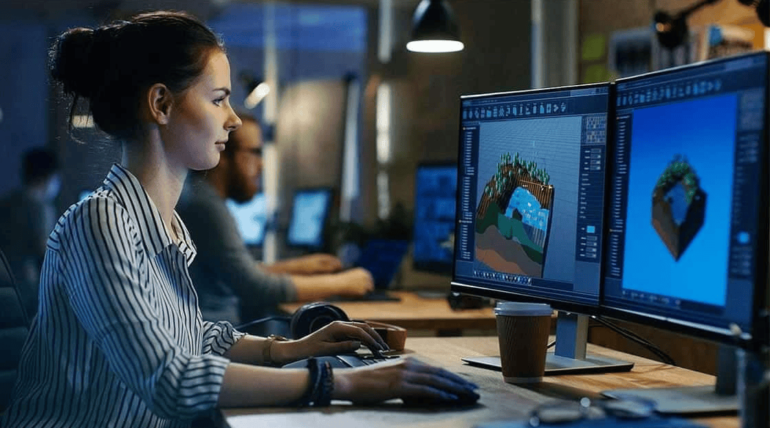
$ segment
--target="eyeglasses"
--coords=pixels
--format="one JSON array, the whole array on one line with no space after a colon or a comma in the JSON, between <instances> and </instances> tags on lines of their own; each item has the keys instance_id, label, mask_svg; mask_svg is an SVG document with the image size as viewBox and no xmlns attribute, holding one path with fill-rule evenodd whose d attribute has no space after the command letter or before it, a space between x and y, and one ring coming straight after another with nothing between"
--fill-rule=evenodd
<instances>
[{"instance_id":1,"label":"eyeglasses","mask_svg":"<svg viewBox=\"0 0 770 428\"><path fill-rule=\"evenodd\" d=\"M254 147L252 148L235 148L231 151L234 152L247 152L255 155L256 156L261 158L263 156L263 152L262 147Z\"/></svg>"},{"instance_id":2,"label":"eyeglasses","mask_svg":"<svg viewBox=\"0 0 770 428\"><path fill-rule=\"evenodd\" d=\"M556 425L588 419L602 419L609 416L620 419L643 419L651 417L654 413L656 404L654 401L640 398L626 398L614 400L593 401L585 396L577 402L560 400L543 404L532 411L529 418L529 426L534 427Z\"/></svg>"}]
</instances>

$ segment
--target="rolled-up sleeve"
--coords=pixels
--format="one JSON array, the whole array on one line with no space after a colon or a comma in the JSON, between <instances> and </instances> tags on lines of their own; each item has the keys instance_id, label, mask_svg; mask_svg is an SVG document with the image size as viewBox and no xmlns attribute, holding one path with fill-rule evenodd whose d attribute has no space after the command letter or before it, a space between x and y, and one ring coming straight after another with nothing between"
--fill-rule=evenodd
<instances>
[{"instance_id":1,"label":"rolled-up sleeve","mask_svg":"<svg viewBox=\"0 0 770 428\"><path fill-rule=\"evenodd\" d=\"M173 419L190 419L211 410L217 402L228 360L220 356L218 350L227 347L236 341L239 333L225 327L208 325L205 332L208 339L204 342L213 352L196 355L183 349L164 326L171 319L162 317L157 303L159 291L151 285L147 250L141 243L140 232L125 208L108 198L95 198L82 203L69 219L75 223L62 240L62 274L71 305L80 324L104 355L113 373L144 402L151 411L161 417Z\"/></svg>"},{"instance_id":2,"label":"rolled-up sleeve","mask_svg":"<svg viewBox=\"0 0 770 428\"><path fill-rule=\"evenodd\" d=\"M238 331L228 322L224 321L216 322L203 321L203 354L213 353L222 356L241 338L247 334Z\"/></svg>"}]
</instances>

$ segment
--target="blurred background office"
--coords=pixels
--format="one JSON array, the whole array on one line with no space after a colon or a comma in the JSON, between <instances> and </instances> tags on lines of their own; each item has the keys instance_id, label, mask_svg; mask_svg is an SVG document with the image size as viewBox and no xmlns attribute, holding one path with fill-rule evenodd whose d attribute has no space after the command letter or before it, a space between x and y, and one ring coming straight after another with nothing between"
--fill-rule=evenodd
<instances>
[{"instance_id":1,"label":"blurred background office","mask_svg":"<svg viewBox=\"0 0 770 428\"><path fill-rule=\"evenodd\" d=\"M238 0L8 0L0 2L0 61L7 65L0 70L0 196L21 186L22 153L42 144L60 160L61 188L56 207L57 216L84 193L95 189L111 163L119 161L120 154L102 139L85 110L70 111L47 79L47 50L55 35L72 26L90 25L152 9L184 9L198 16L223 36L232 67L233 104L247 110L264 124L264 187L251 204L230 204L235 215L241 210L244 239L249 240L255 256L269 262L315 250L340 254L345 262L362 252L368 238L411 240L417 193L418 165L453 164L457 158L460 95L596 82L741 51L767 48L770 38L754 10L735 0L725 0L700 8L687 17L686 38L674 46L662 46L651 24L657 10L674 13L696 2L684 0L615 1L611 0L453 0L435 1L451 8L463 50L450 53L420 53L407 51L419 0L306 0L284 1ZM309 245L289 243L291 220L297 216L296 195L327 188L329 201L315 218L322 218L322 234ZM448 291L450 268L436 269L436 263L412 263L412 245L394 282L405 288L432 285ZM76 115L71 136L66 125L70 113Z\"/></svg>"}]
</instances>

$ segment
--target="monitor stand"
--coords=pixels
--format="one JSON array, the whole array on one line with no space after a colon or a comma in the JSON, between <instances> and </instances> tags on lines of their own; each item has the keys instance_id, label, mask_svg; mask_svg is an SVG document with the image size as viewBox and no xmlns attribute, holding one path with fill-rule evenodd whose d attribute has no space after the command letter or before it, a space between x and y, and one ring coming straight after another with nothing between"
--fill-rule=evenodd
<instances>
[{"instance_id":1,"label":"monitor stand","mask_svg":"<svg viewBox=\"0 0 770 428\"><path fill-rule=\"evenodd\" d=\"M737 365L734 348L726 346L720 346L718 355L717 378L716 385L668 388L632 389L603 391L602 394L611 398L623 398L627 397L648 399L657 402L656 411L663 414L676 414L683 415L736 413L738 408L738 400L736 394L736 385Z\"/></svg>"},{"instance_id":2,"label":"monitor stand","mask_svg":"<svg viewBox=\"0 0 770 428\"><path fill-rule=\"evenodd\" d=\"M586 354L589 316L559 311L557 320L555 352L547 352L545 375L597 373L628 371L633 367L633 363L598 355ZM497 370L501 370L500 356L495 357L475 357L463 358L462 360L470 364Z\"/></svg>"}]
</instances>

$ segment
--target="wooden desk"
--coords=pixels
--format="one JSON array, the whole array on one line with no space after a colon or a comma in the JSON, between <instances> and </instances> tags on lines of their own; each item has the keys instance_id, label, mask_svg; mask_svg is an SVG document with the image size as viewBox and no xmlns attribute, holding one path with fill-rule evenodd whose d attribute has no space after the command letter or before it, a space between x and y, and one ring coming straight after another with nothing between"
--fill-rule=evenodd
<instances>
[{"instance_id":1,"label":"wooden desk","mask_svg":"<svg viewBox=\"0 0 770 428\"><path fill-rule=\"evenodd\" d=\"M469 379L479 385L481 398L476 406L464 409L404 409L397 401L369 407L354 406L341 402L325 409L272 408L268 409L226 409L221 412L223 427L240 428L260 426L279 426L283 428L306 427L417 427L424 428L469 427L488 422L524 419L534 407L553 398L579 399L584 396L595 397L601 390L617 388L656 387L711 384L715 381L712 376L663 364L650 360L590 345L590 352L635 362L632 372L594 375L579 375L546 377L543 383L529 388L518 387L504 382L500 373L463 364L460 358L468 356L498 355L497 337L458 337L454 338L413 338L407 340L406 349L424 361L444 367ZM738 428L739 424L737 417L701 418L697 421L712 427Z\"/></svg>"},{"instance_id":2,"label":"wooden desk","mask_svg":"<svg viewBox=\"0 0 770 428\"><path fill-rule=\"evenodd\" d=\"M422 298L413 292L401 291L391 293L399 297L402 301L388 301L334 302L333 304L343 309L351 319L363 319L393 324L407 329L434 330L440 333L455 332L468 329L496 330L496 323L492 307L479 309L463 310L455 311L450 308L445 298ZM280 309L292 314L303 303L280 304Z\"/></svg>"}]
</instances>

